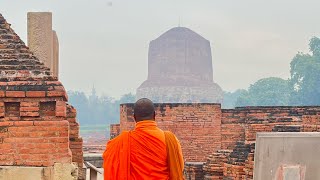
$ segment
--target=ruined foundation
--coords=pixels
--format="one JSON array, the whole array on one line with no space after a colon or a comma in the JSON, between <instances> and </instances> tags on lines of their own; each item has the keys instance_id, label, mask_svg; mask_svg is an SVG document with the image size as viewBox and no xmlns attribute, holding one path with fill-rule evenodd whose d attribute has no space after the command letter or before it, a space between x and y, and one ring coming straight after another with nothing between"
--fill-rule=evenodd
<instances>
[{"instance_id":1,"label":"ruined foundation","mask_svg":"<svg viewBox=\"0 0 320 180\"><path fill-rule=\"evenodd\" d=\"M54 174L46 179L70 179L81 178L81 174L78 168L81 169L83 165L82 140L79 134L79 125L76 120L76 111L72 106L67 103L68 98L65 90L62 84L53 76L48 67L32 53L16 33L11 29L10 25L0 13L0 121L0 179L17 178L23 176L24 172L28 169L38 177L39 171L43 172L42 176L47 176L49 171ZM52 42L52 36L48 37L40 40L46 40ZM51 58L48 54L43 58ZM26 174L24 180L30 175ZM37 33L36 29L33 33ZM46 33L50 33L49 29Z\"/></svg>"},{"instance_id":2,"label":"ruined foundation","mask_svg":"<svg viewBox=\"0 0 320 180\"><path fill-rule=\"evenodd\" d=\"M239 179L248 180L253 179L254 159L256 136L256 132L320 132L320 106L284 107L244 107L232 109L221 109L219 104L192 103L188 104L180 104L164 103L162 104L155 104L156 110L156 121L159 127L164 130L169 130L176 134L181 143L184 157L186 162L185 175L188 179L202 179L211 180L226 179L235 180ZM133 108L133 104L122 104L120 114L120 125L112 125L111 137L115 137L117 133L126 130L134 129Z\"/></svg>"}]
</instances>

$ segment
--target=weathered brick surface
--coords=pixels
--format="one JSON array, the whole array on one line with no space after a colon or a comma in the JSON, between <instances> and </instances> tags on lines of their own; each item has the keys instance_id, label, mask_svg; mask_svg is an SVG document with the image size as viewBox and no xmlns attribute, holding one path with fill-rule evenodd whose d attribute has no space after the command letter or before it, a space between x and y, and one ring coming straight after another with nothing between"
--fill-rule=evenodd
<instances>
[{"instance_id":1,"label":"weathered brick surface","mask_svg":"<svg viewBox=\"0 0 320 180\"><path fill-rule=\"evenodd\" d=\"M49 69L42 62L38 60L14 31L10 27L10 23L9 25L0 13L0 118L0 165L31 166L51 166L55 163L77 162L80 168L83 162L82 157L82 140L79 136L79 125L76 120L76 112L74 108L66 103L67 99L67 94L62 84L56 78L52 76Z\"/></svg>"},{"instance_id":2,"label":"weathered brick surface","mask_svg":"<svg viewBox=\"0 0 320 180\"><path fill-rule=\"evenodd\" d=\"M209 155L207 158L207 160L204 165L203 169L204 175L204 179L209 180L216 180L223 179L223 175L224 163L226 163L230 154L233 151L229 150L219 150L214 153Z\"/></svg>"},{"instance_id":3,"label":"weathered brick surface","mask_svg":"<svg viewBox=\"0 0 320 180\"><path fill-rule=\"evenodd\" d=\"M187 162L186 164L185 162L185 166L184 173L185 179L190 179L199 180L204 178L203 167L203 163L201 162Z\"/></svg>"},{"instance_id":4,"label":"weathered brick surface","mask_svg":"<svg viewBox=\"0 0 320 180\"><path fill-rule=\"evenodd\" d=\"M245 107L225 110L221 110L219 104L163 104L155 104L156 108L156 121L159 127L165 130L170 130L176 134L181 143L184 157L187 162L195 162L201 161L206 163L203 166L203 171L199 170L198 166L193 166L189 163L185 170L187 179L196 179L195 174L199 177L209 180L222 179L244 179L248 180L253 179L254 153L256 134L258 132L320 132L320 107ZM133 104L121 104L120 121L120 127L117 125L111 125L111 136L119 135L118 131L129 130L134 128L133 110Z\"/></svg>"},{"instance_id":5,"label":"weathered brick surface","mask_svg":"<svg viewBox=\"0 0 320 180\"><path fill-rule=\"evenodd\" d=\"M184 157L186 161L195 162L201 161L204 162L207 155L221 148L221 111L220 104L155 104L156 110L156 121L159 127L164 130L170 130L176 135L180 142L182 147ZM121 104L120 125L120 131L134 129L133 104Z\"/></svg>"},{"instance_id":6,"label":"weathered brick surface","mask_svg":"<svg viewBox=\"0 0 320 180\"><path fill-rule=\"evenodd\" d=\"M82 167L83 161L83 151L82 149L83 145L83 141L79 134L79 124L76 120L76 109L72 106L67 104L66 107L67 121L68 119L69 125L69 137L70 149L72 153L72 160L73 162L77 162L79 167Z\"/></svg>"},{"instance_id":7,"label":"weathered brick surface","mask_svg":"<svg viewBox=\"0 0 320 180\"><path fill-rule=\"evenodd\" d=\"M110 139L112 139L118 135L120 134L120 124L111 124L110 127Z\"/></svg>"},{"instance_id":8,"label":"weathered brick surface","mask_svg":"<svg viewBox=\"0 0 320 180\"><path fill-rule=\"evenodd\" d=\"M210 177L210 173L213 171L208 169L204 171L206 179L244 179L248 180L253 179L254 153L256 133L259 132L320 132L320 107L245 107L243 108L238 108L230 110L222 110L222 123L221 127L222 135L222 140L221 145L222 149L232 150L232 153L228 157L228 161L222 160L220 163L210 162L210 155L204 167L221 168L220 164L223 162L223 175L216 177Z\"/></svg>"},{"instance_id":9,"label":"weathered brick surface","mask_svg":"<svg viewBox=\"0 0 320 180\"><path fill-rule=\"evenodd\" d=\"M71 162L71 155L68 150L69 143L68 142L68 133L69 125L67 121L51 121L40 123L33 121L16 121L12 124L0 125L1 133L0 133L4 139L2 143L0 143L1 154L0 156L8 158L0 160L1 165L35 166L52 166L56 162Z\"/></svg>"}]
</instances>

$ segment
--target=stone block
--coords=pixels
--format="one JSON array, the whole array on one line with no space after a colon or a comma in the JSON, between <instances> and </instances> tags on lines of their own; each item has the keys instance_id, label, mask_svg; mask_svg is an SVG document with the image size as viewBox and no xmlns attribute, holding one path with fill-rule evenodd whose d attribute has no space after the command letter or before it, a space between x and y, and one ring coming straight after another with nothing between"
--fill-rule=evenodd
<instances>
[{"instance_id":1,"label":"stone block","mask_svg":"<svg viewBox=\"0 0 320 180\"><path fill-rule=\"evenodd\" d=\"M56 163L52 166L48 167L39 167L17 166L0 166L0 180L77 180L78 178L78 168L76 164L72 163Z\"/></svg>"},{"instance_id":2,"label":"stone block","mask_svg":"<svg viewBox=\"0 0 320 180\"><path fill-rule=\"evenodd\" d=\"M258 133L257 135L255 155L254 174L254 179L261 180L277 179L281 180L290 179L300 179L298 180L304 179L304 171L305 173L305 179L320 179L320 171L318 171L318 167L320 167L320 161L318 161L319 157L316 156L320 153L320 144L318 143L320 140L320 133L316 132L311 133L303 132L277 132L275 133Z\"/></svg>"}]
</instances>

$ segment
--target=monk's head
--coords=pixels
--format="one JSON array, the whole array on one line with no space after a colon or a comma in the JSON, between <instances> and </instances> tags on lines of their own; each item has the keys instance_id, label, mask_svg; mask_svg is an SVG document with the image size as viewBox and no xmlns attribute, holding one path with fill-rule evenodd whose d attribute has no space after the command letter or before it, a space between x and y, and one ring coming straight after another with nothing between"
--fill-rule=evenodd
<instances>
[{"instance_id":1,"label":"monk's head","mask_svg":"<svg viewBox=\"0 0 320 180\"><path fill-rule=\"evenodd\" d=\"M134 106L134 118L136 122L142 121L145 120L155 120L155 109L154 105L152 101L146 98L142 98L142 99L137 100Z\"/></svg>"}]
</instances>

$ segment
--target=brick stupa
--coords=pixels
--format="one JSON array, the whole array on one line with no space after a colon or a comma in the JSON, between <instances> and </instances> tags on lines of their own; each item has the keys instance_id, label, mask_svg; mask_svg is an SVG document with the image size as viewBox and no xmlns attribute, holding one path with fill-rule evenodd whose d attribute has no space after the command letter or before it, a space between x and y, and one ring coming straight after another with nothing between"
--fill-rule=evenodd
<instances>
[{"instance_id":1,"label":"brick stupa","mask_svg":"<svg viewBox=\"0 0 320 180\"><path fill-rule=\"evenodd\" d=\"M137 99L145 97L152 99L155 102L175 102L179 103L194 102L199 102L222 103L223 96L223 92L220 86L213 81L213 73L211 49L210 42L195 32L185 27L175 27L166 32L156 39L151 41L149 46L148 63L148 76L147 80L143 82L137 90Z\"/></svg>"},{"instance_id":2,"label":"brick stupa","mask_svg":"<svg viewBox=\"0 0 320 180\"><path fill-rule=\"evenodd\" d=\"M0 166L47 167L54 166L55 163L77 163L78 167L82 167L83 162L82 145L82 140L79 136L79 125L76 121L76 110L71 106L66 103L68 98L65 90L62 84L56 78L52 76L49 69L44 66L43 62L39 61L15 32L11 29L10 25L0 13Z\"/></svg>"}]
</instances>

